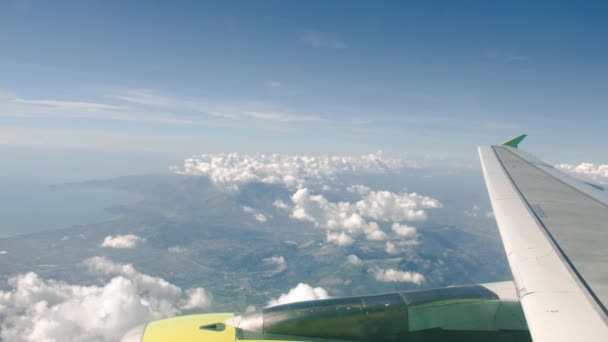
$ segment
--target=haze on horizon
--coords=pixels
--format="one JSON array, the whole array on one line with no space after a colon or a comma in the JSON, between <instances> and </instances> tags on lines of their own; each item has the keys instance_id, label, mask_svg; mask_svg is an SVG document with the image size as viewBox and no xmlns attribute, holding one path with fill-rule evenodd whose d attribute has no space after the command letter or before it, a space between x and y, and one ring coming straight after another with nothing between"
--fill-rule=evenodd
<instances>
[{"instance_id":1,"label":"haze on horizon","mask_svg":"<svg viewBox=\"0 0 608 342\"><path fill-rule=\"evenodd\" d=\"M588 2L578 5L519 2L410 3L316 2L289 4L280 1L227 3L196 2L135 4L109 1L65 2L7 1L0 4L0 153L4 159L25 163L24 170L33 166L31 161L51 153L57 166L64 162L74 169L79 159L93 166L82 170L94 174L105 166L107 176L164 170L192 154L220 152L357 155L381 150L389 155L453 161L477 168L475 145L495 143L524 132L531 136L530 150L555 163L601 162L605 142L607 62L605 2ZM14 174L16 167L6 168Z\"/></svg>"}]
</instances>

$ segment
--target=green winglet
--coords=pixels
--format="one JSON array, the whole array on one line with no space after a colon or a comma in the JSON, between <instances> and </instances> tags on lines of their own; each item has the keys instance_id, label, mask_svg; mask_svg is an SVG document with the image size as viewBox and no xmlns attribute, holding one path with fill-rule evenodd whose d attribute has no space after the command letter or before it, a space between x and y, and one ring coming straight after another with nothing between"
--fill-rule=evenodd
<instances>
[{"instance_id":1,"label":"green winglet","mask_svg":"<svg viewBox=\"0 0 608 342\"><path fill-rule=\"evenodd\" d=\"M516 148L518 148L518 146L527 136L527 134L522 134L506 142L502 143L503 146L508 146Z\"/></svg>"}]
</instances>

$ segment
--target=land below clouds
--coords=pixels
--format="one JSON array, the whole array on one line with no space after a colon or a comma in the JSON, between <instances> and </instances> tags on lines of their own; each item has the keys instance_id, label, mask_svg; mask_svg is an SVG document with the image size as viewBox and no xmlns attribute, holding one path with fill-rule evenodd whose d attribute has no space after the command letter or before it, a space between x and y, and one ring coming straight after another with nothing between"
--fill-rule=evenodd
<instances>
[{"instance_id":1,"label":"land below clouds","mask_svg":"<svg viewBox=\"0 0 608 342\"><path fill-rule=\"evenodd\" d=\"M417 245L397 255L386 254L384 241L369 241L342 248L327 243L324 230L305 222L295 220L271 205L276 198L289 198L292 192L280 186L256 183L244 185L237 193L218 191L205 177L165 174L134 176L69 184L58 187L57 191L89 188L122 190L139 197L135 202L111 207L114 219L97 223L0 239L0 249L8 252L0 256L0 287L7 288L7 280L14 275L31 271L46 279L55 279L83 285L99 283L99 278L84 271L83 261L94 256L103 256L116 262L132 264L141 272L162 278L180 287L203 287L213 295L214 301L209 310L243 311L248 305L260 306L301 282L322 287L332 296L345 296L504 280L510 278L501 244L492 221L462 215L462 209L486 195L466 183L476 184L471 175L446 175L441 173L431 176L427 174L400 175L408 179L381 177L365 180L372 186L384 187L410 184L441 199L446 207L418 226L419 240ZM422 284L376 281L369 271L372 267L395 268L424 274L425 280ZM107 236L134 234L144 241L133 248L105 248L100 246ZM255 221L250 213L242 210L246 205L269 216L266 222ZM279 256L284 258L285 267L279 271L275 264L263 260ZM357 255L362 261L361 266L346 262L348 255Z\"/></svg>"}]
</instances>

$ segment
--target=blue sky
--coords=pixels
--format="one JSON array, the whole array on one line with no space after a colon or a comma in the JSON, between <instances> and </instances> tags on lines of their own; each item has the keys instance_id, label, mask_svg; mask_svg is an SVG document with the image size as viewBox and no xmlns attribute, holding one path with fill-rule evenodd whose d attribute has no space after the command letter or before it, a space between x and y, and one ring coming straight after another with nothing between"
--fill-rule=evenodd
<instances>
[{"instance_id":1,"label":"blue sky","mask_svg":"<svg viewBox=\"0 0 608 342\"><path fill-rule=\"evenodd\" d=\"M605 162L607 112L608 66L606 5L601 2L585 4L513 2L326 2L212 2L32 1L5 1L0 4L0 135L2 156L11 158L24 148L98 150L178 158L194 153L228 151L255 152L360 154L380 150L392 155L422 156L433 159L454 159L477 164L475 145L499 142L522 132L532 135L526 149L552 162Z\"/></svg>"}]
</instances>

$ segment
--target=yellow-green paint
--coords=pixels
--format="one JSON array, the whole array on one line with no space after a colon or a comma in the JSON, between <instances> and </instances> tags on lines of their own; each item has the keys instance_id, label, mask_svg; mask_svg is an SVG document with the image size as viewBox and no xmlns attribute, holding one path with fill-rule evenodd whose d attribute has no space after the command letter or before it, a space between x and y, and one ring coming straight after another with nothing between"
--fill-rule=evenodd
<instances>
[{"instance_id":1,"label":"yellow-green paint","mask_svg":"<svg viewBox=\"0 0 608 342\"><path fill-rule=\"evenodd\" d=\"M528 136L525 134L523 134L503 143L502 145L511 147L518 148L518 145Z\"/></svg>"},{"instance_id":2,"label":"yellow-green paint","mask_svg":"<svg viewBox=\"0 0 608 342\"><path fill-rule=\"evenodd\" d=\"M231 313L221 313L219 314L208 314L181 316L149 323L145 331L142 342L165 342L178 341L183 342L198 341L221 342L235 342L235 328L226 324L224 331L213 331L200 329L201 326L217 323L223 323L228 319L235 316Z\"/></svg>"},{"instance_id":3,"label":"yellow-green paint","mask_svg":"<svg viewBox=\"0 0 608 342\"><path fill-rule=\"evenodd\" d=\"M241 340L236 338L235 328L224 323L225 321L235 316L233 313L221 313L217 314L205 314L182 316L156 321L150 322L146 328L142 342L220 342L236 342ZM224 331L203 330L199 327L219 323L225 324ZM246 340L249 342L295 342L286 340ZM302 342L302 340L297 341Z\"/></svg>"}]
</instances>

